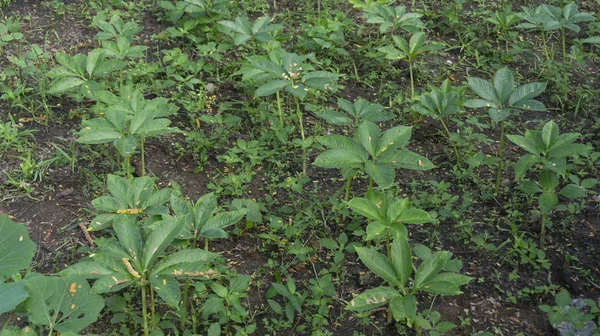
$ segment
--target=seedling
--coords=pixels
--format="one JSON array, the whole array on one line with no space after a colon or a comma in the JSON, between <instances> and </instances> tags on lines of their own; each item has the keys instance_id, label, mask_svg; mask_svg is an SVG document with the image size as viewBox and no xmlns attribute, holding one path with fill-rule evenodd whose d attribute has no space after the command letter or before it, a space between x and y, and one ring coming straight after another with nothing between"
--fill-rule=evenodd
<instances>
[{"instance_id":1,"label":"seedling","mask_svg":"<svg viewBox=\"0 0 600 336\"><path fill-rule=\"evenodd\" d=\"M543 103L532 99L542 93L546 87L546 83L530 83L516 88L514 77L511 71L506 67L497 71L494 75L493 84L483 79L476 77L467 77L469 87L482 99L472 99L464 103L464 106L472 108L489 108L488 113L493 123L500 123L501 130L498 167L496 181L495 193L498 194L499 190L503 162L504 142L504 120L509 116L511 109L515 109L537 111L543 111L546 109Z\"/></svg>"}]
</instances>

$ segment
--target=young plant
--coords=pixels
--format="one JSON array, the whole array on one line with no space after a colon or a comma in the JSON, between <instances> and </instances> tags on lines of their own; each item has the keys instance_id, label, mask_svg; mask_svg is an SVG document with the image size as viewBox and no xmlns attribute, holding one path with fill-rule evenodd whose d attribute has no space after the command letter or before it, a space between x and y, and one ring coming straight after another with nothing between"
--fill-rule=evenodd
<instances>
[{"instance_id":1,"label":"young plant","mask_svg":"<svg viewBox=\"0 0 600 336\"><path fill-rule=\"evenodd\" d=\"M240 72L244 81L251 80L257 83L262 83L255 91L254 95L259 98L276 94L279 117L282 126L283 122L280 93L283 89L292 96L295 102L297 118L301 136L301 144L303 151L303 175L306 175L307 148L313 143L306 139L303 123L303 115L300 106L300 101L305 99L309 92L309 88L317 90L334 90L339 75L326 71L315 71L313 66L306 62L312 55L301 56L294 53L289 53L282 50L276 50L268 54L268 58L264 56L251 56L247 58L247 64L243 66Z\"/></svg>"},{"instance_id":2,"label":"young plant","mask_svg":"<svg viewBox=\"0 0 600 336\"><path fill-rule=\"evenodd\" d=\"M234 44L237 46L244 44L248 41L254 42L255 40L259 42L266 43L270 42L274 40L273 34L283 29L283 24L271 24L269 16L260 17L252 24L246 16L237 16L235 21L227 20L223 20L218 22L221 26L225 27L233 38ZM252 44L252 48L254 49L254 44Z\"/></svg>"},{"instance_id":3,"label":"young plant","mask_svg":"<svg viewBox=\"0 0 600 336\"><path fill-rule=\"evenodd\" d=\"M448 128L448 123L450 117L458 114L461 110L459 104L459 93L457 89L453 88L450 80L446 79L439 90L435 88L429 93L423 93L419 99L419 103L413 106L412 109L423 115L429 116L440 121L454 150L459 168L461 168L461 162L459 152L455 144L451 139L452 136Z\"/></svg>"},{"instance_id":4,"label":"young plant","mask_svg":"<svg viewBox=\"0 0 600 336\"><path fill-rule=\"evenodd\" d=\"M196 241L201 237L205 239L205 250L208 250L209 239L220 238L227 238L228 234L223 229L237 223L243 218L246 213L246 208L235 211L222 212L215 215L218 209L216 197L212 192L199 198L195 204L189 202L173 194L171 196L171 205L177 218L182 218L185 222L185 226L178 238L192 240L193 242L192 246L196 246Z\"/></svg>"},{"instance_id":5,"label":"young plant","mask_svg":"<svg viewBox=\"0 0 600 336\"><path fill-rule=\"evenodd\" d=\"M96 82L97 79L106 77L113 72L123 68L128 64L122 61L106 59L106 53L101 49L93 49L88 55L78 54L71 56L65 53L57 53L55 57L60 66L53 68L48 72L47 76L55 79L51 84L48 93L53 94L59 94L79 88L80 89L79 96L93 98L93 93L102 88L102 86Z\"/></svg>"},{"instance_id":6,"label":"young plant","mask_svg":"<svg viewBox=\"0 0 600 336\"><path fill-rule=\"evenodd\" d=\"M371 178L370 189L373 181L383 188L388 188L395 182L395 169L429 170L435 166L426 158L405 148L411 136L412 127L402 126L397 126L387 130L383 134L378 126L372 122L364 120L356 129L355 138L350 138L340 135L328 135L319 137L319 142L329 148L315 158L314 165L324 168L336 168L341 169L343 177L347 180L345 201L349 196L350 183L357 170L364 172Z\"/></svg>"},{"instance_id":7,"label":"young plant","mask_svg":"<svg viewBox=\"0 0 600 336\"><path fill-rule=\"evenodd\" d=\"M590 299L573 299L567 290L563 289L554 296L555 306L545 305L539 305L538 308L545 312L551 325L559 330L561 334L570 335L575 335L587 333L593 334L597 334L599 330L593 320L600 315L600 310L597 302ZM585 313L584 308L589 308L589 312Z\"/></svg>"},{"instance_id":8,"label":"young plant","mask_svg":"<svg viewBox=\"0 0 600 336\"><path fill-rule=\"evenodd\" d=\"M124 159L127 176L131 176L131 168L130 159L140 145L141 153L141 165L142 175L145 175L145 138L179 131L178 129L169 127L171 121L165 117L170 116L178 110L177 106L170 104L166 98L157 98L150 100L146 100L141 92L130 86L126 86L121 91L121 95L117 96L107 91L96 92L95 96L106 105L103 109L104 116L82 122L82 128L78 133L79 137L76 141L86 144L98 144L111 142Z\"/></svg>"},{"instance_id":9,"label":"young plant","mask_svg":"<svg viewBox=\"0 0 600 336\"><path fill-rule=\"evenodd\" d=\"M408 43L403 37L393 35L392 38L395 45L389 45L379 48L378 51L384 54L386 59L396 61L401 60L405 60L409 63L409 67L411 88L411 99L414 100L415 96L413 69L415 60L422 55L439 50L443 47L441 44L435 43L425 44L426 38L424 32L418 32L413 35Z\"/></svg>"},{"instance_id":10,"label":"young plant","mask_svg":"<svg viewBox=\"0 0 600 336\"><path fill-rule=\"evenodd\" d=\"M426 211L412 207L408 198L390 199L385 193L374 190L369 190L364 198L354 198L347 203L352 210L366 217L370 220L366 228L366 240L370 241L374 240L378 243L384 241L386 246L387 256L391 258L390 240L398 234L405 236L409 235L405 224L422 224L431 222L433 219Z\"/></svg>"},{"instance_id":11,"label":"young plant","mask_svg":"<svg viewBox=\"0 0 600 336\"><path fill-rule=\"evenodd\" d=\"M142 216L150 217L167 215L170 211L164 204L170 200L172 190L166 188L159 190L155 190L155 180L149 177L141 177L130 180L116 175L108 175L107 180L107 188L110 194L101 196L93 200L92 204L99 212L91 222L89 228L90 231L96 231L107 228L117 222L121 222L127 219L131 219L135 221Z\"/></svg>"},{"instance_id":12,"label":"young plant","mask_svg":"<svg viewBox=\"0 0 600 336\"><path fill-rule=\"evenodd\" d=\"M394 34L399 28L414 34L425 28L425 24L419 19L424 15L420 13L408 13L405 6L399 6L393 7L387 4L373 3L364 7L363 10L365 11L364 16L367 23L375 24L379 24L379 33L383 34L387 33Z\"/></svg>"},{"instance_id":13,"label":"young plant","mask_svg":"<svg viewBox=\"0 0 600 336\"><path fill-rule=\"evenodd\" d=\"M135 35L142 31L143 28L140 25L133 21L125 23L121 17L115 13L107 23L106 19L106 15L102 15L96 15L93 20L93 25L101 29L102 31L96 34L95 39L100 40L118 40L123 37L127 39L131 43Z\"/></svg>"},{"instance_id":14,"label":"young plant","mask_svg":"<svg viewBox=\"0 0 600 336\"><path fill-rule=\"evenodd\" d=\"M510 39L509 34L510 28L521 19L515 13L509 13L502 11L499 12L494 12L492 16L486 19L487 21L492 23L500 29L500 34L504 40L505 44L505 50L508 55L509 52L509 48L508 44Z\"/></svg>"},{"instance_id":15,"label":"young plant","mask_svg":"<svg viewBox=\"0 0 600 336\"><path fill-rule=\"evenodd\" d=\"M146 297L149 290L151 299L151 317L154 327L155 315L155 306L154 297L155 293L169 305L178 308L181 297L178 278L185 277L196 277L211 278L217 273L208 265L215 258L217 254L200 249L184 249L176 252L168 251L176 237L178 237L186 223L183 219L166 216L163 219L155 222L149 227L141 230L136 223L135 219L128 217L120 217L112 223L116 238L96 239L97 247L93 254L60 272L63 275L75 275L91 279L96 279L92 288L93 293L106 293L115 292L134 285L141 287L141 300L144 335L149 336L148 319Z\"/></svg>"},{"instance_id":16,"label":"young plant","mask_svg":"<svg viewBox=\"0 0 600 336\"><path fill-rule=\"evenodd\" d=\"M519 189L529 195L538 195L538 205L542 219L541 233L540 238L543 244L545 233L545 228L550 226L550 215L558 203L558 197L555 191L559 184L559 176L566 175L567 165L566 158L578 155L591 149L590 146L573 143L582 135L578 133L571 133L559 134L559 129L555 122L551 120L545 124L542 130L526 130L524 136L516 135L507 135L507 139L528 152L519 159L515 165L515 179L520 181ZM585 187L595 183L595 179L583 180L583 185L570 184L562 188L557 194L570 198L586 197ZM521 180L535 165L542 165L542 170L539 183L528 180Z\"/></svg>"},{"instance_id":17,"label":"young plant","mask_svg":"<svg viewBox=\"0 0 600 336\"><path fill-rule=\"evenodd\" d=\"M391 112L385 111L385 109L381 104L371 103L360 97L353 103L343 98L338 98L337 102L338 108L324 111L316 114L321 118L333 125L352 125L355 130L362 121L366 120L374 123L378 123L390 120L394 118L393 114Z\"/></svg>"},{"instance_id":18,"label":"young plant","mask_svg":"<svg viewBox=\"0 0 600 336\"><path fill-rule=\"evenodd\" d=\"M544 53L546 57L546 61L550 62L552 58L551 57L548 49L547 42L546 31L544 27L545 22L549 20L547 13L544 9L543 4L533 9L526 7L521 7L523 12L515 13L518 17L526 22L519 23L515 28L524 29L537 29L541 34L541 38L543 45Z\"/></svg>"},{"instance_id":19,"label":"young plant","mask_svg":"<svg viewBox=\"0 0 600 336\"><path fill-rule=\"evenodd\" d=\"M388 282L388 286L382 286L366 290L357 296L347 305L347 309L359 312L367 311L387 305L389 322L393 319L415 329L417 335L421 335L421 329L430 330L432 325L419 312L416 294L423 293L429 293L437 295L455 295L462 294L459 287L466 284L473 278L456 273L461 269L454 266L450 261L452 254L446 250L426 255L419 266L415 267L410 246L405 235L398 234L394 239L391 248L391 258L383 255L371 249L363 247L356 247L359 258L368 268L383 279ZM453 271L445 271L449 269Z\"/></svg>"},{"instance_id":20,"label":"young plant","mask_svg":"<svg viewBox=\"0 0 600 336\"><path fill-rule=\"evenodd\" d=\"M469 87L482 99L470 99L462 105L472 108L489 108L488 112L492 122L500 124L501 130L500 139L499 158L496 181L495 192L497 195L499 191L503 162L504 142L504 121L509 115L511 110L515 109L537 111L543 111L546 109L542 102L532 99L542 93L546 89L546 84L536 82L523 85L517 88L515 82L513 73L506 67L499 70L494 74L493 83L477 77L467 77Z\"/></svg>"}]
</instances>

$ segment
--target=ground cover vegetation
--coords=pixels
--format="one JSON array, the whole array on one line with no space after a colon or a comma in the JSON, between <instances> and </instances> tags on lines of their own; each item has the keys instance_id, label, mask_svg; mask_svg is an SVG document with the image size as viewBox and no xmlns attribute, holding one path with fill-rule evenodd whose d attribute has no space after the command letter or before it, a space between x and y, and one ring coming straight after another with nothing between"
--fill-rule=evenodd
<instances>
[{"instance_id":1,"label":"ground cover vegetation","mask_svg":"<svg viewBox=\"0 0 600 336\"><path fill-rule=\"evenodd\" d=\"M0 0L0 325L0 335L424 335L600 335L600 198L598 194L600 129L600 21L597 1L372 0L248 1L206 0L21 0Z\"/></svg>"}]
</instances>

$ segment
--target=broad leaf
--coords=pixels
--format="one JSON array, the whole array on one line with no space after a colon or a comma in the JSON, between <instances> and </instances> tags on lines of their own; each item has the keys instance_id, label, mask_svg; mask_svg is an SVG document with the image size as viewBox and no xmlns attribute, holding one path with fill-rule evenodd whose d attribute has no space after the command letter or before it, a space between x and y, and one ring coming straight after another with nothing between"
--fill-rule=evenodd
<instances>
[{"instance_id":1,"label":"broad leaf","mask_svg":"<svg viewBox=\"0 0 600 336\"><path fill-rule=\"evenodd\" d=\"M347 203L350 208L354 211L372 220L383 220L384 215L380 209L374 203L369 200L362 198L353 198Z\"/></svg>"},{"instance_id":2,"label":"broad leaf","mask_svg":"<svg viewBox=\"0 0 600 336\"><path fill-rule=\"evenodd\" d=\"M392 243L391 252L391 261L397 275L401 287L404 287L409 278L412 273L413 267L411 250L406 237L401 235L397 236Z\"/></svg>"},{"instance_id":3,"label":"broad leaf","mask_svg":"<svg viewBox=\"0 0 600 336\"><path fill-rule=\"evenodd\" d=\"M143 248L142 257L142 266L144 273L147 269L151 269L155 260L171 243L183 228L184 222L183 220L170 217L153 224L156 227L148 237Z\"/></svg>"},{"instance_id":4,"label":"broad leaf","mask_svg":"<svg viewBox=\"0 0 600 336\"><path fill-rule=\"evenodd\" d=\"M0 282L0 315L11 311L28 298L29 294L25 289L25 281L18 281L14 282L6 283Z\"/></svg>"},{"instance_id":5,"label":"broad leaf","mask_svg":"<svg viewBox=\"0 0 600 336\"><path fill-rule=\"evenodd\" d=\"M389 304L390 300L400 295L397 290L389 287L379 287L367 290L355 297L353 299L346 307L347 309L360 312L369 310L383 306Z\"/></svg>"},{"instance_id":6,"label":"broad leaf","mask_svg":"<svg viewBox=\"0 0 600 336\"><path fill-rule=\"evenodd\" d=\"M365 164L365 171L373 180L377 185L384 189L390 187L394 183L395 175L395 169L392 163L384 163L376 164L369 160Z\"/></svg>"},{"instance_id":7,"label":"broad leaf","mask_svg":"<svg viewBox=\"0 0 600 336\"><path fill-rule=\"evenodd\" d=\"M173 276L167 275L159 275L150 277L150 283L154 291L169 305L173 307L178 307L181 295L180 294L180 289L179 285L177 281Z\"/></svg>"},{"instance_id":8,"label":"broad leaf","mask_svg":"<svg viewBox=\"0 0 600 336\"><path fill-rule=\"evenodd\" d=\"M350 168L359 166L367 160L367 156L366 153L350 149L330 149L318 155L313 163L315 165L319 167L326 168Z\"/></svg>"},{"instance_id":9,"label":"broad leaf","mask_svg":"<svg viewBox=\"0 0 600 336\"><path fill-rule=\"evenodd\" d=\"M369 269L389 283L399 286L403 285L395 271L391 261L384 255L365 247L355 247L356 251L360 259Z\"/></svg>"},{"instance_id":10,"label":"broad leaf","mask_svg":"<svg viewBox=\"0 0 600 336\"><path fill-rule=\"evenodd\" d=\"M36 246L34 242L29 237L28 232L24 225L14 222L6 214L0 214L0 283L5 279L14 274L30 266Z\"/></svg>"},{"instance_id":11,"label":"broad leaf","mask_svg":"<svg viewBox=\"0 0 600 336\"><path fill-rule=\"evenodd\" d=\"M416 271L414 285L417 288L422 288L423 285L434 277L442 270L449 258L449 251L441 251L436 253L435 253L428 258L423 261Z\"/></svg>"},{"instance_id":12,"label":"broad leaf","mask_svg":"<svg viewBox=\"0 0 600 336\"><path fill-rule=\"evenodd\" d=\"M100 312L104 306L104 299L99 295L91 294L89 285L85 279L77 276L57 277L34 276L26 280L26 287L30 294L25 304L28 314L30 322L37 325L44 325L54 329L62 333L69 332L78 333L89 325L97 320Z\"/></svg>"}]
</instances>

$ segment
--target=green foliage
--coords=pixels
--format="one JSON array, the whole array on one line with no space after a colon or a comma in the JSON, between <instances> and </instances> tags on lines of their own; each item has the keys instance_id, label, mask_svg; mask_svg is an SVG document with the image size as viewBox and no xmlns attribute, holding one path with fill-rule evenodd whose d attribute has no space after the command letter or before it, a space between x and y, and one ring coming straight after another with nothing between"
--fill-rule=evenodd
<instances>
[{"instance_id":1,"label":"green foliage","mask_svg":"<svg viewBox=\"0 0 600 336\"><path fill-rule=\"evenodd\" d=\"M421 263L417 268L413 263L412 255L410 246L405 235L397 234L394 239L391 248L391 257L387 257L371 249L363 247L356 247L359 258L370 270L388 282L390 286L385 286L369 289L358 295L345 308L358 312L371 310L383 306L387 306L394 319L418 330L422 328L429 330L431 326L421 315L418 311L418 306L416 294L424 292L440 295L457 295L462 293L459 287L468 283L473 278L450 271L445 271L451 257L451 253L444 251L424 255ZM407 282L412 278L413 282Z\"/></svg>"},{"instance_id":2,"label":"green foliage","mask_svg":"<svg viewBox=\"0 0 600 336\"><path fill-rule=\"evenodd\" d=\"M95 81L100 78L104 78L108 76L113 72L123 68L127 65L123 61L106 59L106 54L104 50L100 49L94 49L87 54L89 55L78 54L71 56L65 53L57 53L55 57L60 66L54 68L48 72L48 76L55 79L52 83L48 91L49 94L60 94L80 88L79 94L85 97L91 98L96 91L103 87Z\"/></svg>"},{"instance_id":3,"label":"green foliage","mask_svg":"<svg viewBox=\"0 0 600 336\"><path fill-rule=\"evenodd\" d=\"M532 99L538 96L546 89L546 83L532 83L526 84L517 88L512 72L506 67L499 70L494 74L493 83L477 77L467 77L469 88L481 98L479 99L471 99L464 103L464 106L471 108L489 108L488 111L491 120L495 122L500 122L506 119L509 115L511 109L515 109L537 111L545 111L546 109L542 102Z\"/></svg>"},{"instance_id":4,"label":"green foliage","mask_svg":"<svg viewBox=\"0 0 600 336\"><path fill-rule=\"evenodd\" d=\"M365 11L364 16L367 23L375 24L379 24L379 32L383 34L389 32L393 33L398 31L400 29L413 33L413 34L425 28L424 24L420 19L423 15L419 13L408 13L405 6L399 6L393 7L389 5L375 2L361 8L361 9Z\"/></svg>"},{"instance_id":5,"label":"green foliage","mask_svg":"<svg viewBox=\"0 0 600 336\"><path fill-rule=\"evenodd\" d=\"M6 44L7 45L13 41L18 41L23 39L23 35L20 31L21 27L19 21L16 19L8 19L0 21L0 52Z\"/></svg>"},{"instance_id":6,"label":"green foliage","mask_svg":"<svg viewBox=\"0 0 600 336\"><path fill-rule=\"evenodd\" d=\"M581 302L577 303L573 302L570 293L565 289L563 289L554 296L555 306L546 305L546 304L537 306L548 315L548 320L552 326L557 327L572 325L573 329L566 327L567 332L571 332L576 333L578 330L583 332L584 328L589 330L588 321L592 321L600 315L600 310L596 301L588 299L574 299ZM587 308L589 311L585 313L584 308ZM598 332L597 328L594 332Z\"/></svg>"},{"instance_id":7,"label":"green foliage","mask_svg":"<svg viewBox=\"0 0 600 336\"><path fill-rule=\"evenodd\" d=\"M132 42L134 36L143 30L140 25L133 21L125 23L121 17L115 13L107 23L104 13L102 13L94 17L93 23L96 27L100 28L102 31L96 34L95 39L102 40L119 40L122 38L126 38L128 42Z\"/></svg>"},{"instance_id":8,"label":"green foliage","mask_svg":"<svg viewBox=\"0 0 600 336\"><path fill-rule=\"evenodd\" d=\"M344 177L348 178L355 175L356 169L365 172L382 188L389 188L394 182L396 169L428 170L434 167L428 159L405 148L411 136L412 127L402 126L397 126L387 130L382 134L380 128L372 122L364 120L356 129L355 138L350 138L340 135L329 135L320 137L318 141L330 149L315 157L314 165L324 168L335 168L342 169Z\"/></svg>"},{"instance_id":9,"label":"green foliage","mask_svg":"<svg viewBox=\"0 0 600 336\"><path fill-rule=\"evenodd\" d=\"M158 216L168 214L169 210L164 204L170 200L172 190L168 189L155 190L155 179L148 177L141 177L130 180L116 175L108 175L107 180L107 188L110 195L103 195L93 200L92 205L100 212L91 222L89 229L96 231L108 228L116 222L122 222L131 219L135 221L138 217L147 216Z\"/></svg>"},{"instance_id":10,"label":"green foliage","mask_svg":"<svg viewBox=\"0 0 600 336\"><path fill-rule=\"evenodd\" d=\"M408 232L405 224L421 224L433 221L428 213L422 210L411 207L410 201L406 198L394 199L390 199L385 193L372 190L366 193L365 198L353 198L346 204L354 211L368 218L369 222L366 229L367 235L365 240L372 240L381 241L399 234L406 236Z\"/></svg>"},{"instance_id":11,"label":"green foliage","mask_svg":"<svg viewBox=\"0 0 600 336\"><path fill-rule=\"evenodd\" d=\"M255 40L259 42L266 43L274 40L273 36L283 29L283 24L271 24L269 16L258 17L252 24L247 17L242 17L238 16L234 21L228 20L224 20L217 22L222 26L229 30L230 34L233 38L235 45L241 45L247 43L245 42Z\"/></svg>"},{"instance_id":12,"label":"green foliage","mask_svg":"<svg viewBox=\"0 0 600 336\"><path fill-rule=\"evenodd\" d=\"M21 271L29 267L32 261L36 246L34 242L30 239L26 228L21 224L13 222L7 215L0 214L0 237L2 237L0 247L0 314L8 312L14 309L21 303L26 300L29 294L25 287L25 281L5 282L11 277L17 275Z\"/></svg>"},{"instance_id":13,"label":"green foliage","mask_svg":"<svg viewBox=\"0 0 600 336\"><path fill-rule=\"evenodd\" d=\"M393 114L384 110L385 109L381 104L371 103L359 96L358 98L354 103L339 97L337 101L338 109L319 112L318 116L329 123L336 125L353 125L355 128L364 120L376 123L382 122L390 120L394 117Z\"/></svg>"}]
</instances>

